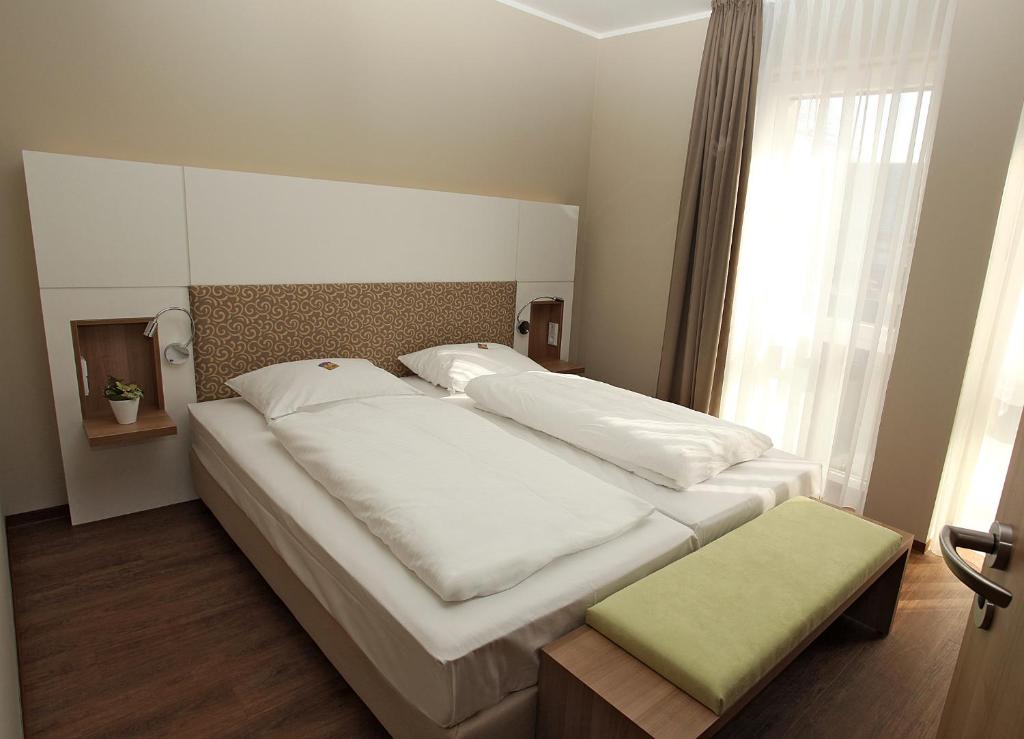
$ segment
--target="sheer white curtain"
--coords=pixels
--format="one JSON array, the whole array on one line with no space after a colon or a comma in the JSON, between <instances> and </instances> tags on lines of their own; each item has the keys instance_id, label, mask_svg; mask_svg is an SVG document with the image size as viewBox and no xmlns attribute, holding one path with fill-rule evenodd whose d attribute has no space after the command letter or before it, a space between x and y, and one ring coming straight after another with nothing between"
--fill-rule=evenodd
<instances>
[{"instance_id":1,"label":"sheer white curtain","mask_svg":"<svg viewBox=\"0 0 1024 739\"><path fill-rule=\"evenodd\" d=\"M936 547L940 528L949 523L987 531L995 517L1024 403L1024 121L1022 117L1008 174L970 353L929 536Z\"/></svg>"},{"instance_id":2,"label":"sheer white curtain","mask_svg":"<svg viewBox=\"0 0 1024 739\"><path fill-rule=\"evenodd\" d=\"M778 447L823 462L826 499L861 510L873 459L880 415L900 318L945 65L954 0L780 0L766 5L767 29L759 83L751 169L727 357L721 416L769 433Z\"/></svg>"}]
</instances>

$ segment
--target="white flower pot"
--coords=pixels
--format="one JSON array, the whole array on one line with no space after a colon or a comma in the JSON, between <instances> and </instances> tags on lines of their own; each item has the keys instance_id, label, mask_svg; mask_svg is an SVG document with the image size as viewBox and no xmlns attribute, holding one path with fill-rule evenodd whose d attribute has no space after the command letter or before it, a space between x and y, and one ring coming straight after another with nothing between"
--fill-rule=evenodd
<instances>
[{"instance_id":1,"label":"white flower pot","mask_svg":"<svg viewBox=\"0 0 1024 739\"><path fill-rule=\"evenodd\" d=\"M139 398L129 400L108 400L115 416L117 423L122 424L132 424L136 422L138 413L139 403Z\"/></svg>"}]
</instances>

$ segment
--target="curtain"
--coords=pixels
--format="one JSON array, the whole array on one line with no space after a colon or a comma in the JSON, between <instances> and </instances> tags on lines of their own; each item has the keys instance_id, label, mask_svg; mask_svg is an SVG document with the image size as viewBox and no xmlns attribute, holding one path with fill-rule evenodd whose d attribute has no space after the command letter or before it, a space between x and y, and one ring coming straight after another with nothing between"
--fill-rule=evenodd
<instances>
[{"instance_id":1,"label":"curtain","mask_svg":"<svg viewBox=\"0 0 1024 739\"><path fill-rule=\"evenodd\" d=\"M777 447L823 463L825 499L861 511L872 464L883 399L894 352L935 123L953 13L952 0L780 0L766 7L766 29L741 256L738 264L721 415L769 434Z\"/></svg>"},{"instance_id":2,"label":"curtain","mask_svg":"<svg viewBox=\"0 0 1024 739\"><path fill-rule=\"evenodd\" d=\"M976 325L929 536L936 547L941 526L949 523L987 531L996 514L1024 404L1024 121L1022 117L1004 191Z\"/></svg>"},{"instance_id":3,"label":"curtain","mask_svg":"<svg viewBox=\"0 0 1024 739\"><path fill-rule=\"evenodd\" d=\"M730 306L735 283L735 266L741 231L747 179L762 36L762 0L714 0L703 53L686 158L657 396L705 412L717 413L728 333Z\"/></svg>"}]
</instances>

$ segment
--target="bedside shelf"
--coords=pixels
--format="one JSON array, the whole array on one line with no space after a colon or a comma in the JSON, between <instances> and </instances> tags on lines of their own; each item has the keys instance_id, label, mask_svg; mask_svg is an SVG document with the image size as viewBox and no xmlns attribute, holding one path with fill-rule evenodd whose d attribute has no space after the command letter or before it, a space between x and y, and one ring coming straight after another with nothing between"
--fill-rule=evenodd
<instances>
[{"instance_id":1,"label":"bedside shelf","mask_svg":"<svg viewBox=\"0 0 1024 739\"><path fill-rule=\"evenodd\" d=\"M83 421L84 429L90 445L92 447L138 442L161 436L175 435L177 431L176 424L164 410L156 408L140 408L137 422L130 424L119 424L112 418L88 418Z\"/></svg>"},{"instance_id":2,"label":"bedside shelf","mask_svg":"<svg viewBox=\"0 0 1024 739\"><path fill-rule=\"evenodd\" d=\"M151 317L80 320L70 321L84 431L91 447L126 444L178 433L176 425L164 409L164 404L158 334L146 338L143 332ZM114 376L139 385L145 391L139 406L137 422L131 424L117 424L104 393L107 376Z\"/></svg>"}]
</instances>

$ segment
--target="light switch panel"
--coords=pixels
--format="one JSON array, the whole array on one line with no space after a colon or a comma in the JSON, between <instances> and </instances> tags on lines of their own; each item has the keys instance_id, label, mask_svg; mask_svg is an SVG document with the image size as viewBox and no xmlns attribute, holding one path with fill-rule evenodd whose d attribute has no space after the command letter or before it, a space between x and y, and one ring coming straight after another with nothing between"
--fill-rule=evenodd
<instances>
[{"instance_id":1,"label":"light switch panel","mask_svg":"<svg viewBox=\"0 0 1024 739\"><path fill-rule=\"evenodd\" d=\"M553 322L548 322L548 329L547 344L550 346L558 346L559 340L559 336L560 324Z\"/></svg>"}]
</instances>

